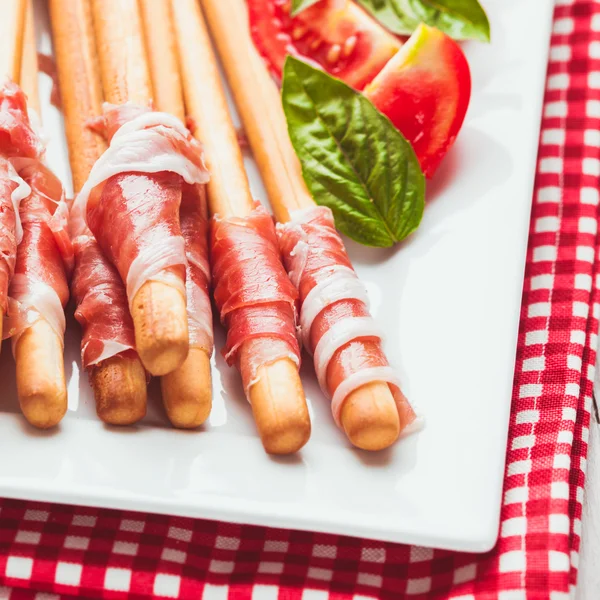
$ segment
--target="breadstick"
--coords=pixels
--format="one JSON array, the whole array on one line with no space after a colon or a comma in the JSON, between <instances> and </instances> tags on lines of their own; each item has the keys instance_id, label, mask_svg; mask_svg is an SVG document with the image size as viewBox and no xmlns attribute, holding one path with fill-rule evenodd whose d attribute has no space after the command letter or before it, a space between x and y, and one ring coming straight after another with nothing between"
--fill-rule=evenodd
<instances>
[{"instance_id":1,"label":"breadstick","mask_svg":"<svg viewBox=\"0 0 600 600\"><path fill-rule=\"evenodd\" d=\"M154 93L154 108L159 111L168 112L176 116L181 120L185 121L185 112L178 61L176 43L169 0L141 0L140 5L149 54L149 61ZM187 358L181 366L161 378L161 388L164 406L169 419L174 426L188 429L200 426L209 416L212 404L210 356L204 348L190 346Z\"/></svg>"},{"instance_id":2,"label":"breadstick","mask_svg":"<svg viewBox=\"0 0 600 600\"><path fill-rule=\"evenodd\" d=\"M212 405L211 373L210 358L204 348L191 347L184 363L174 371L161 378L161 389L164 407L168 417L173 426L184 429L191 429L202 425L209 416Z\"/></svg>"},{"instance_id":3,"label":"breadstick","mask_svg":"<svg viewBox=\"0 0 600 600\"><path fill-rule=\"evenodd\" d=\"M27 0L0 0L0 13L3 17L0 20L0 84L6 76L14 81L19 80L23 41L24 20L26 14ZM0 344L1 344L3 329L3 315L0 313Z\"/></svg>"},{"instance_id":4,"label":"breadstick","mask_svg":"<svg viewBox=\"0 0 600 600\"><path fill-rule=\"evenodd\" d=\"M90 369L90 382L93 388L96 405L96 411L99 418L107 424L124 426L134 424L144 417L146 413L147 397L146 372L139 358L116 355L105 360Z\"/></svg>"},{"instance_id":5,"label":"breadstick","mask_svg":"<svg viewBox=\"0 0 600 600\"><path fill-rule=\"evenodd\" d=\"M160 111L169 112L185 122L185 114L178 63L177 49L169 0L140 0L140 5L152 82L154 108Z\"/></svg>"},{"instance_id":6,"label":"breadstick","mask_svg":"<svg viewBox=\"0 0 600 600\"><path fill-rule=\"evenodd\" d=\"M129 101L137 104L148 105L152 100L152 87L143 34L141 17L137 0L92 0L92 11L105 101L116 104L121 104Z\"/></svg>"},{"instance_id":7,"label":"breadstick","mask_svg":"<svg viewBox=\"0 0 600 600\"><path fill-rule=\"evenodd\" d=\"M251 194L234 128L229 114L219 76L215 58L199 6L195 0L172 0L172 4L187 110L196 123L196 135L203 143L211 176L208 187L210 209L224 218L234 216L246 216L253 210L254 204ZM310 435L311 427L306 402L296 365L288 358L259 367L257 382L249 388L249 399L262 442L267 452L281 454L295 452L305 444ZM256 341L250 340L243 344L240 353L240 362L244 361L244 356L253 354Z\"/></svg>"},{"instance_id":8,"label":"breadstick","mask_svg":"<svg viewBox=\"0 0 600 600\"><path fill-rule=\"evenodd\" d=\"M50 8L54 46L64 114L74 190L79 191L84 184L93 165L106 147L104 140L87 126L87 120L101 113L102 95L99 70L96 60L96 52L90 5L88 0L50 0ZM97 413L104 422L117 425L131 424L143 417L146 411L147 388L145 371L139 358L117 355L95 366L90 373L90 382L94 391Z\"/></svg>"},{"instance_id":9,"label":"breadstick","mask_svg":"<svg viewBox=\"0 0 600 600\"><path fill-rule=\"evenodd\" d=\"M212 33L257 163L277 219L284 222L289 220L291 211L315 206L302 177L300 165L290 141L278 91L261 58L256 51L250 38L246 5L242 0L202 0L202 6ZM344 431L353 444L366 450L377 450L387 447L397 439L400 429L400 423L394 399L388 385L384 383L374 382L361 387L348 396L343 406L341 420Z\"/></svg>"},{"instance_id":10,"label":"breadstick","mask_svg":"<svg viewBox=\"0 0 600 600\"><path fill-rule=\"evenodd\" d=\"M0 13L2 17L0 20L0 82L7 76L14 81L19 81L23 41L24 24L27 4L27 0L0 0Z\"/></svg>"},{"instance_id":11,"label":"breadstick","mask_svg":"<svg viewBox=\"0 0 600 600\"><path fill-rule=\"evenodd\" d=\"M49 428L58 424L67 411L67 393L64 368L63 341L43 317L41 318L20 336L14 347L17 393L22 412L30 423L39 428ZM18 82L28 98L28 106L39 114L39 104L37 80L38 68L33 15L33 6L26 1L26 15L24 23L23 48Z\"/></svg>"},{"instance_id":12,"label":"breadstick","mask_svg":"<svg viewBox=\"0 0 600 600\"><path fill-rule=\"evenodd\" d=\"M38 64L34 17L34 8L31 0L26 0L26 12L23 39L23 48L21 61L19 85L27 96L28 103L28 108L34 110L41 119L38 84Z\"/></svg>"},{"instance_id":13,"label":"breadstick","mask_svg":"<svg viewBox=\"0 0 600 600\"><path fill-rule=\"evenodd\" d=\"M50 0L49 5L57 72L61 95L62 108L65 116L65 125L74 191L78 192L87 180L90 170L106 148L105 140L86 125L88 120L101 114L102 92L90 5L89 0Z\"/></svg>"},{"instance_id":14,"label":"breadstick","mask_svg":"<svg viewBox=\"0 0 600 600\"><path fill-rule=\"evenodd\" d=\"M142 23L137 0L93 0L92 5L105 100L117 105L128 101L147 106L152 100L152 88L143 35ZM140 289L131 303L131 311L134 323L137 350L144 365L152 375L165 375L182 365L188 353L188 327L185 298L180 291L162 282L147 281Z\"/></svg>"},{"instance_id":15,"label":"breadstick","mask_svg":"<svg viewBox=\"0 0 600 600\"><path fill-rule=\"evenodd\" d=\"M37 322L26 330L19 339L14 350L16 374L17 393L22 412L28 421L36 427L44 429L53 427L61 421L67 410L67 393L64 369L63 344L60 338L44 318L40 318Z\"/></svg>"}]
</instances>

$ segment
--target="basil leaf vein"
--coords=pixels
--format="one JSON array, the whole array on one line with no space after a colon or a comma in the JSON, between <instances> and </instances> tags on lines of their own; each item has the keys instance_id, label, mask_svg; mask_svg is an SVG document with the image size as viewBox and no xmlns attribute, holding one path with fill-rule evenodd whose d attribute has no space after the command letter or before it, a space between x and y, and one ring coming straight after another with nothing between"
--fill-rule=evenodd
<instances>
[{"instance_id":1,"label":"basil leaf vein","mask_svg":"<svg viewBox=\"0 0 600 600\"><path fill-rule=\"evenodd\" d=\"M395 33L402 35L408 35L412 33L421 21L443 31L455 39L474 39L486 42L490 42L490 25L485 12L478 0L357 0L360 4L385 26Z\"/></svg>"},{"instance_id":2,"label":"basil leaf vein","mask_svg":"<svg viewBox=\"0 0 600 600\"><path fill-rule=\"evenodd\" d=\"M424 210L425 180L412 147L387 118L378 111L365 96L324 72L290 55L286 60L283 73L282 101L291 140L302 166L303 177L316 202L329 207L333 212L338 229L358 242L372 246L390 246L406 237L418 227Z\"/></svg>"},{"instance_id":3,"label":"basil leaf vein","mask_svg":"<svg viewBox=\"0 0 600 600\"><path fill-rule=\"evenodd\" d=\"M311 6L320 0L292 0L291 9L291 15L294 16L303 10Z\"/></svg>"}]
</instances>

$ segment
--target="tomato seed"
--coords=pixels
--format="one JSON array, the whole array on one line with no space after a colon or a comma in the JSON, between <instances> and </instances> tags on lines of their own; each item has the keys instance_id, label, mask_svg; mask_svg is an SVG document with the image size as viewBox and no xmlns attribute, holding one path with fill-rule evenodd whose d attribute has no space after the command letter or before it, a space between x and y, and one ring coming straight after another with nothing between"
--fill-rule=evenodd
<instances>
[{"instance_id":1,"label":"tomato seed","mask_svg":"<svg viewBox=\"0 0 600 600\"><path fill-rule=\"evenodd\" d=\"M298 40L306 34L307 30L304 26L297 26L293 28L292 33L292 39L294 40Z\"/></svg>"},{"instance_id":2,"label":"tomato seed","mask_svg":"<svg viewBox=\"0 0 600 600\"><path fill-rule=\"evenodd\" d=\"M340 43L332 45L327 54L326 59L329 64L333 64L337 62L340 58L341 50L342 49Z\"/></svg>"},{"instance_id":3,"label":"tomato seed","mask_svg":"<svg viewBox=\"0 0 600 600\"><path fill-rule=\"evenodd\" d=\"M315 51L316 50L320 47L322 43L322 39L317 37L311 42L309 46L311 50Z\"/></svg>"},{"instance_id":4,"label":"tomato seed","mask_svg":"<svg viewBox=\"0 0 600 600\"><path fill-rule=\"evenodd\" d=\"M342 53L343 57L348 57L353 51L356 46L357 42L357 36L353 35L354 36L351 36L346 40L344 44Z\"/></svg>"}]
</instances>

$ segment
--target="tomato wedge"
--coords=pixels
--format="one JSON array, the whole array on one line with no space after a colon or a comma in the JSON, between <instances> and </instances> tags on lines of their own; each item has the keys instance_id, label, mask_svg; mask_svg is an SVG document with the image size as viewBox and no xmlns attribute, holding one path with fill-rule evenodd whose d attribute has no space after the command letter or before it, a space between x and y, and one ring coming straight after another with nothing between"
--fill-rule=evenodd
<instances>
[{"instance_id":1,"label":"tomato wedge","mask_svg":"<svg viewBox=\"0 0 600 600\"><path fill-rule=\"evenodd\" d=\"M437 29L421 24L402 48L364 90L365 94L381 112L385 113L412 145L426 175L431 178L446 153L453 143L463 123L470 99L471 87L471 77L467 60L457 43Z\"/></svg>"},{"instance_id":2,"label":"tomato wedge","mask_svg":"<svg viewBox=\"0 0 600 600\"><path fill-rule=\"evenodd\" d=\"M295 17L290 16L291 0L248 0L251 33L255 45L267 62L273 74L280 80L286 55L291 54L311 61L355 88L360 90L375 77L402 46L402 42L387 31L358 6L349 0L322 0L304 10Z\"/></svg>"}]
</instances>

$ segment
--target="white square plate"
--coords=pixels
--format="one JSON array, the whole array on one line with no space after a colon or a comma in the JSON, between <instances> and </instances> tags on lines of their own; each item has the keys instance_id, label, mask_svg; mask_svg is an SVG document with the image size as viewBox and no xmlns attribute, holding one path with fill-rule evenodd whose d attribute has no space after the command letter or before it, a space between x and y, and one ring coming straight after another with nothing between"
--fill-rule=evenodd
<instances>
[{"instance_id":1,"label":"white square plate","mask_svg":"<svg viewBox=\"0 0 600 600\"><path fill-rule=\"evenodd\" d=\"M524 265L553 2L549 0L485 0L494 38L492 44L465 43L473 78L473 96L467 119L457 143L428 189L428 207L420 230L407 242L391 250L370 249L347 243L355 267L368 288L374 315L387 335L386 350L402 376L405 392L426 419L426 429L378 455L353 450L332 422L329 405L317 388L310 360L305 360L302 374L313 417L313 438L297 457L273 458L264 454L235 370L227 368L219 355L214 362L214 406L209 423L201 432L180 432L167 427L154 382L150 413L141 426L117 431L96 419L92 394L79 362L79 331L75 322L68 322L66 361L70 395L68 415L56 432L33 431L19 414L14 381L14 365L8 344L4 345L0 366L0 455L0 496L146 511L320 531L477 552L493 547L497 534ZM48 160L65 182L69 177L59 115L48 101L50 83L43 77L45 123L50 139ZM246 161L257 198L266 197L250 158ZM42 14L40 48L49 50L48 22ZM217 350L223 345L223 332L217 327Z\"/></svg>"}]
</instances>

